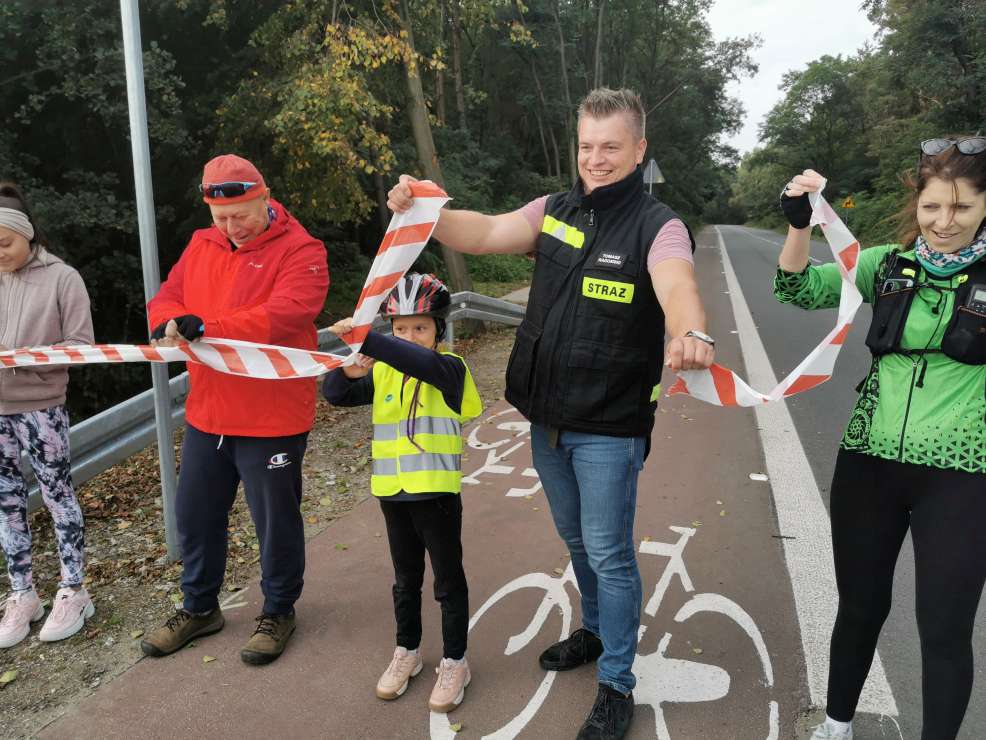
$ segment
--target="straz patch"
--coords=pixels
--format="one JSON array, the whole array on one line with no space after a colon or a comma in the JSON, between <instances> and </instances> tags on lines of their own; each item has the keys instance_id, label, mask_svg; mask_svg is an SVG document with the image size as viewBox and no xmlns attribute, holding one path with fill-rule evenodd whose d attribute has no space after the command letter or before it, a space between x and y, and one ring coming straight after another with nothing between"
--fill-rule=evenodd
<instances>
[{"instance_id":1,"label":"straz patch","mask_svg":"<svg viewBox=\"0 0 986 740\"><path fill-rule=\"evenodd\" d=\"M633 300L634 284L605 280L583 276L582 294L590 298L630 304Z\"/></svg>"},{"instance_id":2,"label":"straz patch","mask_svg":"<svg viewBox=\"0 0 986 740\"><path fill-rule=\"evenodd\" d=\"M606 267L613 267L618 269L622 268L627 259L627 254L619 254L607 252L601 252L595 261L595 266Z\"/></svg>"}]
</instances>

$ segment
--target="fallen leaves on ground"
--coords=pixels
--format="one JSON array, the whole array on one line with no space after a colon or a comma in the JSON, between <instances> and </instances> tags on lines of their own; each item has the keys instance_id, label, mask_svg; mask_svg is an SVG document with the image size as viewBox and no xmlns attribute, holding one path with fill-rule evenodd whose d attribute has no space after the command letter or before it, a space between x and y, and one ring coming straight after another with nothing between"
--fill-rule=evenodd
<instances>
[{"instance_id":1,"label":"fallen leaves on ground","mask_svg":"<svg viewBox=\"0 0 986 740\"><path fill-rule=\"evenodd\" d=\"M86 521L86 582L98 612L85 631L45 652L45 660L36 660L37 641L28 640L2 653L7 668L20 668L20 677L1 686L4 736L31 737L98 686L105 685L140 659L139 638L129 638L139 627L150 631L164 622L183 601L179 588L183 565L168 560L163 527L163 504L156 444L76 488ZM306 524L306 539L314 536L369 495L369 449L372 426L370 408L338 409L319 401L303 467L304 481L303 516L318 516L318 525ZM458 343L457 350L466 355L484 401L491 404L502 397L502 376L513 341L513 329L504 329ZM259 546L242 492L230 512L226 583L253 583L259 575ZM30 516L34 544L34 570L42 599L49 605L60 570L51 516L43 508ZM175 458L180 462L183 430L175 431ZM185 649L196 648L194 640Z\"/></svg>"}]
</instances>

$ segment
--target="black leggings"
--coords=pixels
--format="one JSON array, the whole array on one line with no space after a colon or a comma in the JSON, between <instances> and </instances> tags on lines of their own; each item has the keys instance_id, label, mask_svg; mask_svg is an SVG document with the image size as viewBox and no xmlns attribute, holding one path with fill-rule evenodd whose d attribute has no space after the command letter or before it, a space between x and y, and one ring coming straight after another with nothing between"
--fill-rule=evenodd
<instances>
[{"instance_id":1,"label":"black leggings","mask_svg":"<svg viewBox=\"0 0 986 740\"><path fill-rule=\"evenodd\" d=\"M462 521L462 503L459 495L444 495L421 501L390 501L381 497L380 503L385 518L395 575L393 594L397 630L395 643L410 650L418 648L422 634L421 611L421 592L425 569L425 550L429 553L434 577L434 597L441 605L444 657L458 660L465 656L469 618L468 589L462 563L461 527Z\"/></svg>"},{"instance_id":2,"label":"black leggings","mask_svg":"<svg viewBox=\"0 0 986 740\"><path fill-rule=\"evenodd\" d=\"M839 450L831 492L832 533L839 606L832 637L827 712L834 720L851 721L875 652L879 633L890 609L894 569L905 534L910 527L914 547L916 582L916 611L922 658L923 740L951 740L956 737L966 711L973 680L972 636L976 612L986 577L986 479L984 475L907 464Z\"/></svg>"}]
</instances>

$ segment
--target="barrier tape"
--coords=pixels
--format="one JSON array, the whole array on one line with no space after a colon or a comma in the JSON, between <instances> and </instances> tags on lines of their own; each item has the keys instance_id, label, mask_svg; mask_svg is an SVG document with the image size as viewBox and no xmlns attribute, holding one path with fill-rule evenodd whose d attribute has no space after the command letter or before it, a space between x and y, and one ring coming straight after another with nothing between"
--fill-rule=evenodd
<instances>
[{"instance_id":1,"label":"barrier tape","mask_svg":"<svg viewBox=\"0 0 986 740\"><path fill-rule=\"evenodd\" d=\"M811 225L820 224L842 277L841 292L837 324L814 350L768 394L755 390L728 368L714 364L709 369L681 371L667 395L685 394L714 405L747 407L779 400L800 393L823 383L831 378L835 363L856 313L864 300L855 283L857 262L860 249L859 243L823 197L820 191L809 194L812 207Z\"/></svg>"},{"instance_id":2,"label":"barrier tape","mask_svg":"<svg viewBox=\"0 0 986 740\"><path fill-rule=\"evenodd\" d=\"M342 337L353 353L344 355L235 340L206 338L168 348L145 345L108 344L37 347L0 351L0 366L8 368L38 366L133 362L195 362L224 373L264 379L284 379L319 376L340 366L351 364L370 330L380 306L419 255L435 229L440 210L450 199L441 188L429 181L412 182L413 206L404 214L394 214L372 264L356 306L353 331ZM718 406L752 406L778 400L808 390L830 379L844 340L863 299L854 282L860 245L819 192L810 194L812 209L811 225L820 224L842 276L842 289L836 326L787 377L768 393L758 392L728 368L716 364L705 370L681 371L667 395L685 394Z\"/></svg>"},{"instance_id":3,"label":"barrier tape","mask_svg":"<svg viewBox=\"0 0 986 740\"><path fill-rule=\"evenodd\" d=\"M414 262L428 241L437 223L440 210L450 199L442 189L429 180L410 183L414 200L411 208L403 214L394 214L372 264L356 306L353 331L343 337L353 352L346 356L329 353L236 340L204 337L194 342L168 347L146 345L106 344L38 347L0 351L0 367L13 368L46 365L68 365L131 362L196 362L223 373L266 379L286 379L319 376L333 369L353 362L384 300Z\"/></svg>"}]
</instances>

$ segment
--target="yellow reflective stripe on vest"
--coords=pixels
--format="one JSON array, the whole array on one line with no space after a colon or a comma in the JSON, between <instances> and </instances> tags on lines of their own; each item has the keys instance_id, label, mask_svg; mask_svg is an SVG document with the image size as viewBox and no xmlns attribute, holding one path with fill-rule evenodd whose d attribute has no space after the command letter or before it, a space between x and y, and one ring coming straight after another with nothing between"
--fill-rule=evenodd
<instances>
[{"instance_id":1,"label":"yellow reflective stripe on vest","mask_svg":"<svg viewBox=\"0 0 986 740\"><path fill-rule=\"evenodd\" d=\"M654 402L659 400L661 389L661 384L659 383L655 385L654 384L650 398L650 402Z\"/></svg>"},{"instance_id":2,"label":"yellow reflective stripe on vest","mask_svg":"<svg viewBox=\"0 0 986 740\"><path fill-rule=\"evenodd\" d=\"M628 304L632 302L635 288L634 284L587 277L583 277L582 294L588 298L600 299Z\"/></svg>"},{"instance_id":3,"label":"yellow reflective stripe on vest","mask_svg":"<svg viewBox=\"0 0 986 740\"><path fill-rule=\"evenodd\" d=\"M577 249L582 249L585 239L585 234L577 228L564 223L550 216L545 215L543 220L541 232L548 234Z\"/></svg>"}]
</instances>

